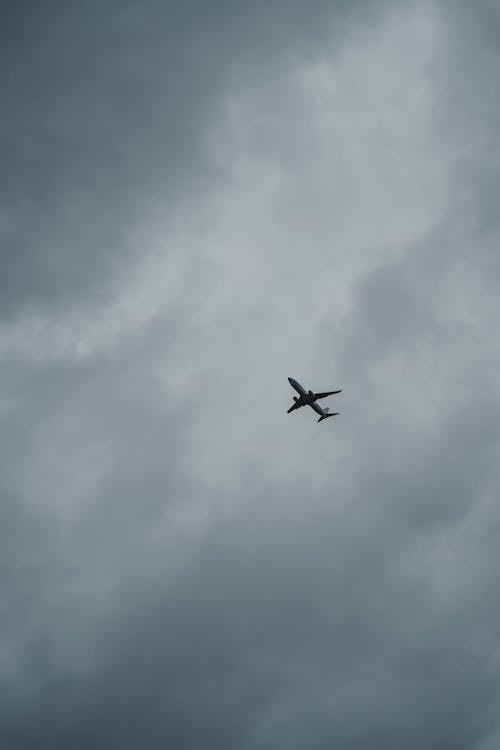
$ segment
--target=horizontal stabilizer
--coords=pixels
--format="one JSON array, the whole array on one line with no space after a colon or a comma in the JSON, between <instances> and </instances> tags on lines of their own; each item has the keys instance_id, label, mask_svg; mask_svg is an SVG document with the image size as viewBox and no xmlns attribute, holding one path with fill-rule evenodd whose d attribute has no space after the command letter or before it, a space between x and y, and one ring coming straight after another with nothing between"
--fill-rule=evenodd
<instances>
[{"instance_id":1,"label":"horizontal stabilizer","mask_svg":"<svg viewBox=\"0 0 500 750\"><path fill-rule=\"evenodd\" d=\"M326 413L321 416L317 421L320 422L327 418L338 415L340 413L336 412L331 412L333 413Z\"/></svg>"}]
</instances>

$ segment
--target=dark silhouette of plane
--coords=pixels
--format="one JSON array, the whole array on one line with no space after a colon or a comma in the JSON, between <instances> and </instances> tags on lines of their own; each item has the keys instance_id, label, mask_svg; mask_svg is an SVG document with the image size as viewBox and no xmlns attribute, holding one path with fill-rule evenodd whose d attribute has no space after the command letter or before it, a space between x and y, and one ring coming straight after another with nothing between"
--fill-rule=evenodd
<instances>
[{"instance_id":1,"label":"dark silhouette of plane","mask_svg":"<svg viewBox=\"0 0 500 750\"><path fill-rule=\"evenodd\" d=\"M325 419L340 414L337 412L330 412L328 407L322 408L317 402L317 400L332 395L340 393L342 389L331 391L330 392L314 393L311 390L307 391L293 378L289 377L288 380L291 385L299 395L293 397L295 403L287 410L287 414L303 406L309 405L321 417L316 421L320 422Z\"/></svg>"}]
</instances>

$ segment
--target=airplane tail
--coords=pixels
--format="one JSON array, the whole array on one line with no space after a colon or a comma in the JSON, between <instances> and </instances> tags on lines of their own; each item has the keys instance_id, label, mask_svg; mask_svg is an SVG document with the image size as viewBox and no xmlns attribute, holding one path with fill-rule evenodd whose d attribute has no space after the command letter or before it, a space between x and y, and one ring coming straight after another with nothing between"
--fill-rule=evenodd
<instances>
[{"instance_id":1,"label":"airplane tail","mask_svg":"<svg viewBox=\"0 0 500 750\"><path fill-rule=\"evenodd\" d=\"M331 417L335 416L339 414L338 412L325 412L317 421L318 423L329 417Z\"/></svg>"}]
</instances>

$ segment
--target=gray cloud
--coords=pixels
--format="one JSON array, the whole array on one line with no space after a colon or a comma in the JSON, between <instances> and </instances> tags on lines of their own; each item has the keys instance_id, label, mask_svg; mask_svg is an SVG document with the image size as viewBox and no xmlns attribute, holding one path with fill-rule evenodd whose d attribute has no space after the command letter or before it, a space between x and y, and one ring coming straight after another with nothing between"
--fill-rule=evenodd
<instances>
[{"instance_id":1,"label":"gray cloud","mask_svg":"<svg viewBox=\"0 0 500 750\"><path fill-rule=\"evenodd\" d=\"M252 9L230 3L159 3L152 0L139 6L133 4L88 2L77 8L27 2L7 4L2 32L2 109L5 113L0 136L2 147L2 231L5 259L2 265L2 306L5 313L17 305L36 309L60 303L66 305L95 289L107 295L109 279L127 256L127 232L153 201L162 202L166 214L174 210L178 195L206 184L209 176L200 141L217 108L226 82L241 59L265 71L266 61L276 57L276 43L290 54L301 43L310 46L325 14L325 5L318 3L305 13L300 3L253 4Z\"/></svg>"},{"instance_id":2,"label":"gray cloud","mask_svg":"<svg viewBox=\"0 0 500 750\"><path fill-rule=\"evenodd\" d=\"M490 70L498 63L485 5L450 14L433 3L399 9L387 4L304 8L304 4L149 4L140 7L88 4L77 10L16 4L10 10L3 70L10 115L2 125L8 196L3 227L13 253L5 260L0 385L2 506L1 745L7 748L53 747L298 748L441 748L491 750L498 735L499 604L496 584L499 392L496 380L500 352L493 339L499 313L492 253L497 224L480 208L495 184L481 148L462 149L463 137L477 126L461 98L466 66L471 100L485 62L464 66L456 50L484 37ZM340 417L318 426L305 409L287 418L287 374L315 388L341 385ZM497 133L483 123L491 144Z\"/></svg>"}]
</instances>

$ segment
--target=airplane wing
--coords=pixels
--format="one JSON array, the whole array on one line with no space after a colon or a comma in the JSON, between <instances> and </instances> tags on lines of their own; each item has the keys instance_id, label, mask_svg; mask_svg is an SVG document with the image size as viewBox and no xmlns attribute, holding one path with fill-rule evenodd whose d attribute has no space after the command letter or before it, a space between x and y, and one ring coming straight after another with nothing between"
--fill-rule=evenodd
<instances>
[{"instance_id":1,"label":"airplane wing","mask_svg":"<svg viewBox=\"0 0 500 750\"><path fill-rule=\"evenodd\" d=\"M289 413L303 406L304 406L304 404L297 401L287 410L287 413Z\"/></svg>"},{"instance_id":2,"label":"airplane wing","mask_svg":"<svg viewBox=\"0 0 500 750\"><path fill-rule=\"evenodd\" d=\"M341 389L337 390L336 390L329 392L325 392L314 394L316 399L319 399L324 398L328 396L340 393L343 390Z\"/></svg>"}]
</instances>

